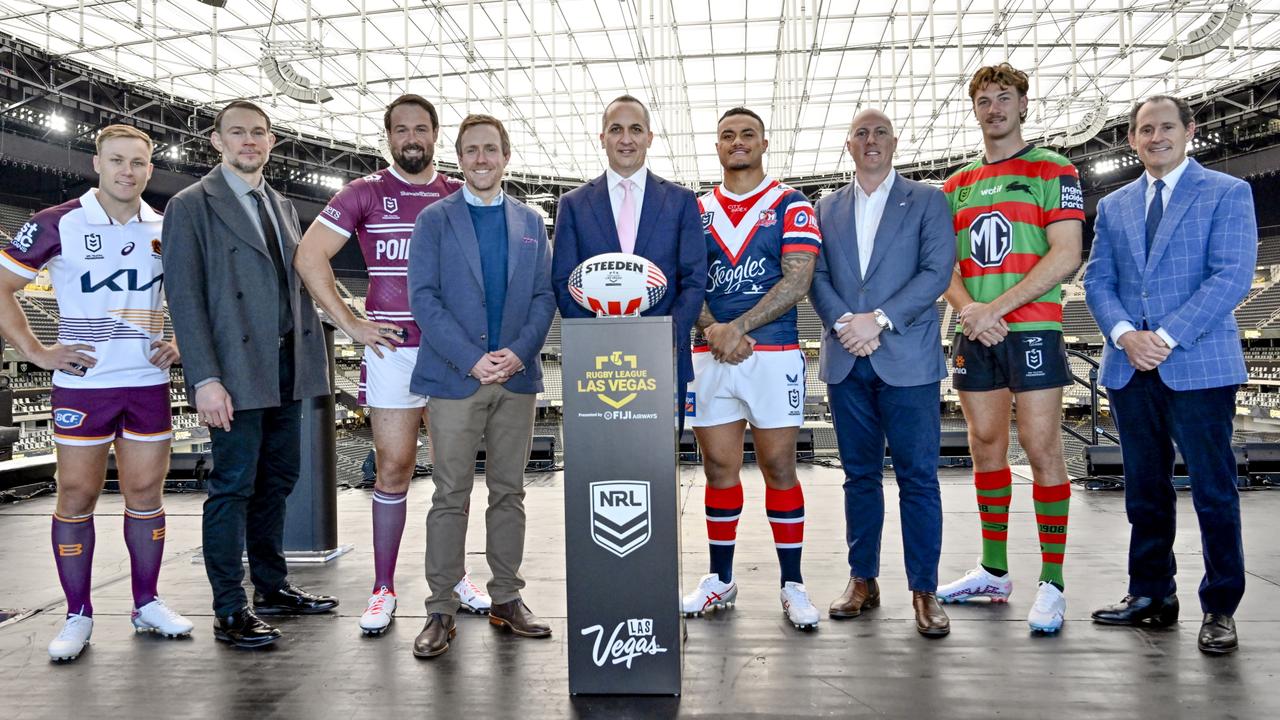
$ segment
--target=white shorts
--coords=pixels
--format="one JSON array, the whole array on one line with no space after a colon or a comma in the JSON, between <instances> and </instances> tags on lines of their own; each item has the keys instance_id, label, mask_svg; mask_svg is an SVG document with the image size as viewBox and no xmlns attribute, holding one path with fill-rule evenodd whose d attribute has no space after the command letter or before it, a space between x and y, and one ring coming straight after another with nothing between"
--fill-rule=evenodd
<instances>
[{"instance_id":1,"label":"white shorts","mask_svg":"<svg viewBox=\"0 0 1280 720\"><path fill-rule=\"evenodd\" d=\"M363 405L374 408L397 409L419 408L427 406L428 398L410 391L410 383L418 353L418 347L398 347L394 353L382 347L383 357L379 358L370 348L366 347L362 362L358 401Z\"/></svg>"},{"instance_id":2,"label":"white shorts","mask_svg":"<svg viewBox=\"0 0 1280 720\"><path fill-rule=\"evenodd\" d=\"M755 428L801 427L804 419L805 383L805 357L800 349L782 350L756 351L739 365L718 362L709 351L695 351L692 358L695 378L688 386L686 402L686 420L690 427L709 427L745 419Z\"/></svg>"}]
</instances>

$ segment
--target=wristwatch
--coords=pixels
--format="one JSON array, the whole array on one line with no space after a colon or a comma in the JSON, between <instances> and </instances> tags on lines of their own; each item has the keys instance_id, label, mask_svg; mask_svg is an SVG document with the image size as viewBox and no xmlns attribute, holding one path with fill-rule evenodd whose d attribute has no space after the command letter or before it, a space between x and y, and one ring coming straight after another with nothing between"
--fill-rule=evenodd
<instances>
[{"instance_id":1,"label":"wristwatch","mask_svg":"<svg viewBox=\"0 0 1280 720\"><path fill-rule=\"evenodd\" d=\"M889 330L891 325L889 318L884 313L882 310L877 308L873 312L876 324L883 330Z\"/></svg>"}]
</instances>

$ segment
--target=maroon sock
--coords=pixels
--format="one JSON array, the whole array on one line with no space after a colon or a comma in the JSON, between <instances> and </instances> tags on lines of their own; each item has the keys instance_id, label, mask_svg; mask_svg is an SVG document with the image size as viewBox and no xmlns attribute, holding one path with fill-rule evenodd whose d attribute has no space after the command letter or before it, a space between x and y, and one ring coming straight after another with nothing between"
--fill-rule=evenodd
<instances>
[{"instance_id":1,"label":"maroon sock","mask_svg":"<svg viewBox=\"0 0 1280 720\"><path fill-rule=\"evenodd\" d=\"M156 599L158 578L162 560L166 529L163 507L145 511L136 511L125 507L124 536L130 556L132 592L135 608L140 608Z\"/></svg>"},{"instance_id":2,"label":"maroon sock","mask_svg":"<svg viewBox=\"0 0 1280 720\"><path fill-rule=\"evenodd\" d=\"M391 493L375 490L373 494L373 537L375 572L374 594L384 587L394 592L394 576L407 513L407 493Z\"/></svg>"},{"instance_id":3,"label":"maroon sock","mask_svg":"<svg viewBox=\"0 0 1280 720\"><path fill-rule=\"evenodd\" d=\"M94 614L90 598L92 561L95 541L95 530L93 514L65 518L54 513L52 520L51 541L60 581L67 600L68 614L78 614L90 617Z\"/></svg>"}]
</instances>

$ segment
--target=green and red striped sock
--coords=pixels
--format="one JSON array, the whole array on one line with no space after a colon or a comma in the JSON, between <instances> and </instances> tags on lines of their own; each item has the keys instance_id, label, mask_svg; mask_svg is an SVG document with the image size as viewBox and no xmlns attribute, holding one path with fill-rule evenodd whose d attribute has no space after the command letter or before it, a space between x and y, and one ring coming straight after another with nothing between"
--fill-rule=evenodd
<instances>
[{"instance_id":1,"label":"green and red striped sock","mask_svg":"<svg viewBox=\"0 0 1280 720\"><path fill-rule=\"evenodd\" d=\"M1071 492L1070 483L1053 486L1033 485L1033 498L1042 555L1042 568L1039 581L1052 583L1060 590L1065 590L1065 585L1062 568L1066 544L1069 507Z\"/></svg>"},{"instance_id":2,"label":"green and red striped sock","mask_svg":"<svg viewBox=\"0 0 1280 720\"><path fill-rule=\"evenodd\" d=\"M975 472L975 484L982 530L982 566L995 575L1002 576L1008 572L1007 541L1008 515L1012 492L1012 478L1010 468L1006 466L998 470L985 472Z\"/></svg>"}]
</instances>

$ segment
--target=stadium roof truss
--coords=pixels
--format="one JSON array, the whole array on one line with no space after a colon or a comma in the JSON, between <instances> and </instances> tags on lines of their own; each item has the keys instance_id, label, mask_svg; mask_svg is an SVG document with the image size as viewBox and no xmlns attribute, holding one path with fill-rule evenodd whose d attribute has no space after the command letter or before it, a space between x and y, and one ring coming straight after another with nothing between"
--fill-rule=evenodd
<instances>
[{"instance_id":1,"label":"stadium roof truss","mask_svg":"<svg viewBox=\"0 0 1280 720\"><path fill-rule=\"evenodd\" d=\"M540 0L273 0L0 0L0 33L128 83L209 108L240 96L263 102L276 123L304 135L360 150L375 150L382 140L381 113L386 103L406 90L435 100L442 116L439 158L453 160L453 129L468 112L489 112L506 121L515 148L511 168L527 176L586 178L598 174L604 160L598 139L604 105L622 92L639 96L652 108L655 137L649 164L658 173L695 186L721 175L713 148L716 119L726 108L745 104L765 117L770 141L769 171L780 177L832 177L850 172L850 159L841 151L850 118L859 108L881 107L894 119L899 137L898 165L918 169L948 165L978 149L980 140L967 97L967 79L978 66L1006 60L1031 74L1029 134L1065 148L1088 142L1136 98L1155 93L1198 95L1273 72L1280 66L1280 5L1273 0L990 0L751 0Z\"/></svg>"}]
</instances>

